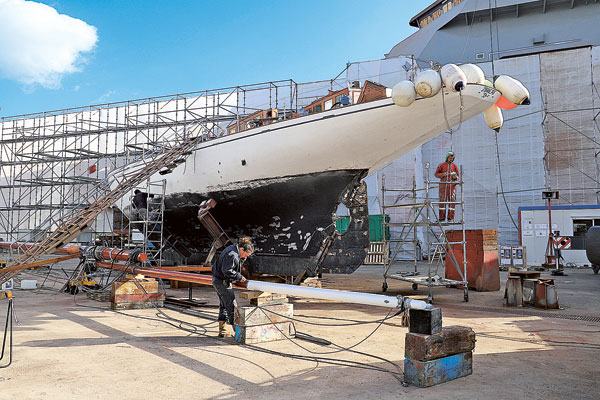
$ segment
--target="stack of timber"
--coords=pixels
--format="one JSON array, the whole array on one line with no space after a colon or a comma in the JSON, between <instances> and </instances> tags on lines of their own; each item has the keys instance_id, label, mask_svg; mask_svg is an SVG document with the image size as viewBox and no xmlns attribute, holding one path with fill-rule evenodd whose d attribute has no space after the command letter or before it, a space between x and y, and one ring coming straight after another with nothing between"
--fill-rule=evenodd
<instances>
[{"instance_id":1,"label":"stack of timber","mask_svg":"<svg viewBox=\"0 0 600 400\"><path fill-rule=\"evenodd\" d=\"M293 317L293 305L288 303L288 299L286 295L250 291L240 293L241 298L250 299L251 306L238 307L235 321L236 327L236 331L235 338L236 342L244 344L251 344L282 340L293 335L292 322L288 319Z\"/></svg>"},{"instance_id":2,"label":"stack of timber","mask_svg":"<svg viewBox=\"0 0 600 400\"><path fill-rule=\"evenodd\" d=\"M146 278L142 276L133 277L128 275L124 280L113 282L111 292L111 306L112 310L151 308L155 306L161 307L164 305L165 295L159 292L158 281L152 278Z\"/></svg>"},{"instance_id":3,"label":"stack of timber","mask_svg":"<svg viewBox=\"0 0 600 400\"><path fill-rule=\"evenodd\" d=\"M459 326L442 327L441 310L437 308L432 310L410 310L409 331L406 335L405 346L404 381L418 387L428 387L472 374L472 354L475 344L475 334L471 328Z\"/></svg>"},{"instance_id":4,"label":"stack of timber","mask_svg":"<svg viewBox=\"0 0 600 400\"><path fill-rule=\"evenodd\" d=\"M313 287L318 288L322 288L322 284L321 279L320 279L316 277L308 277L310 278L306 278L302 283L301 281L300 286Z\"/></svg>"}]
</instances>

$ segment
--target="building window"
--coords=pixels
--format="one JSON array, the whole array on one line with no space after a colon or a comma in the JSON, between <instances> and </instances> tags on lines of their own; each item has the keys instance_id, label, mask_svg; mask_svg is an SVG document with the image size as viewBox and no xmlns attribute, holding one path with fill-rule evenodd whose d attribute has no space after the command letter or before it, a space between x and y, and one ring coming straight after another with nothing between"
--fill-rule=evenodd
<instances>
[{"instance_id":1,"label":"building window","mask_svg":"<svg viewBox=\"0 0 600 400\"><path fill-rule=\"evenodd\" d=\"M590 218L588 219L573 219L573 236L585 236L588 230L592 226L600 226L600 219L594 219Z\"/></svg>"},{"instance_id":2,"label":"building window","mask_svg":"<svg viewBox=\"0 0 600 400\"><path fill-rule=\"evenodd\" d=\"M322 105L320 104L314 106L313 111L314 113L321 112L322 110Z\"/></svg>"}]
</instances>

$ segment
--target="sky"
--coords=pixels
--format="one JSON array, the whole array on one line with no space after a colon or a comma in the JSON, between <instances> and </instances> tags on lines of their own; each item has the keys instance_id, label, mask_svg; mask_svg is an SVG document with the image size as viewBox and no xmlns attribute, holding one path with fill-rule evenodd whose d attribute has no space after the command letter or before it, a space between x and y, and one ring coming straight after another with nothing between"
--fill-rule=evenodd
<instances>
[{"instance_id":1,"label":"sky","mask_svg":"<svg viewBox=\"0 0 600 400\"><path fill-rule=\"evenodd\" d=\"M147 0L71 0L49 1L0 0L0 117L164 95L286 79L302 82L334 78L350 62L382 58L393 46L417 30L408 25L409 20L434 0L329 0L296 2L175 0L171 1Z\"/></svg>"}]
</instances>

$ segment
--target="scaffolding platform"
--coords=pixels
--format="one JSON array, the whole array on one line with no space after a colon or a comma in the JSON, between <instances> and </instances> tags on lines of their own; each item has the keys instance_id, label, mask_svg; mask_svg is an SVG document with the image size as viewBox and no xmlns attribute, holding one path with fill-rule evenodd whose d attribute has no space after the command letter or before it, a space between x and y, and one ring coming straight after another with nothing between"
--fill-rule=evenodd
<instances>
[{"instance_id":1,"label":"scaffolding platform","mask_svg":"<svg viewBox=\"0 0 600 400\"><path fill-rule=\"evenodd\" d=\"M461 266L452 250L453 245L462 246L463 254L466 254L466 236L465 232L462 166L460 166L459 180L448 182L432 182L429 177L429 163L425 163L425 179L423 188L417 188L416 181L413 177L413 187L409 189L391 189L385 187L385 175L382 179L382 209L385 216L386 210L401 208L408 209L408 216L401 222L388 222L384 220L384 231L390 226L402 227L398 239L387 239L390 244L394 243L392 255L388 258L384 267L382 291L388 291L388 279L411 283L413 290L417 290L419 285L429 288L428 301L433 304L433 295L432 288L444 286L463 287L464 300L468 302L467 262L465 256ZM413 243L413 251L414 271L406 271L398 273L390 273L390 269L398 254L406 244ZM460 199L452 201L439 201L431 197L431 190L441 185L455 185L460 191ZM456 219L449 221L443 221L438 218L438 213L434 207L444 208L448 211L458 206L460 212L456 212ZM427 252L428 267L426 275L422 275L417 269L417 261L421 256L418 250L425 248ZM462 231L462 241L450 241L447 237L445 231L448 227L456 227ZM449 259L451 267L455 268L462 280L456 280L445 278L445 269L448 264L446 259ZM386 205L386 192L395 192L399 193L393 205ZM423 246L418 238L419 234L418 229L424 230L426 240ZM408 199L402 204L398 199ZM439 268L444 263L444 268ZM407 197L406 192L411 193Z\"/></svg>"}]
</instances>

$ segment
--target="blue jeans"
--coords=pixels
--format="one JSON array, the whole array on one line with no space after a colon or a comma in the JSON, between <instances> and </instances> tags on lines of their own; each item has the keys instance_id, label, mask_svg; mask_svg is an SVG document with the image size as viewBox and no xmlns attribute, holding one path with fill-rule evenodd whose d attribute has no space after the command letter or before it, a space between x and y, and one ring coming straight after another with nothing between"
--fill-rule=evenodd
<instances>
[{"instance_id":1,"label":"blue jeans","mask_svg":"<svg viewBox=\"0 0 600 400\"><path fill-rule=\"evenodd\" d=\"M226 281L213 277L212 282L214 288L215 288L219 298L219 310L218 321L225 321L233 326L234 323L234 312L236 304L234 291L233 291L231 282Z\"/></svg>"}]
</instances>

